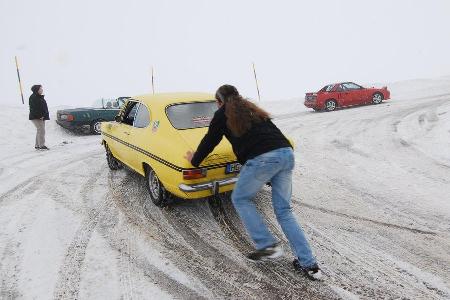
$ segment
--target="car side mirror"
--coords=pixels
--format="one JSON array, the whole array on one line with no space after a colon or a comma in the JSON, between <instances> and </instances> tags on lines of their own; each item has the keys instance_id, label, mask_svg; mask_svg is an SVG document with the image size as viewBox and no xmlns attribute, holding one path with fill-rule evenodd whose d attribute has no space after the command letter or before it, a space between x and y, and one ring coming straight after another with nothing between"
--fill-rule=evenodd
<instances>
[{"instance_id":1,"label":"car side mirror","mask_svg":"<svg viewBox=\"0 0 450 300\"><path fill-rule=\"evenodd\" d=\"M116 122L121 123L123 121L121 116L120 115L116 115L114 119Z\"/></svg>"}]
</instances>

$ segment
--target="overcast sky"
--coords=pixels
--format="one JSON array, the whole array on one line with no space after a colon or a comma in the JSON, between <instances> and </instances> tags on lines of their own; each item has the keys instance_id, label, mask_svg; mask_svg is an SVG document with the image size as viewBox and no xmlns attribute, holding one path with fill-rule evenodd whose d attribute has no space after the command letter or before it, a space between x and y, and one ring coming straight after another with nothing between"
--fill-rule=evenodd
<instances>
[{"instance_id":1,"label":"overcast sky","mask_svg":"<svg viewBox=\"0 0 450 300\"><path fill-rule=\"evenodd\" d=\"M219 85L226 83L235 84L243 94L255 100L257 96L251 64L255 62L263 101L301 97L308 91L313 91L330 82L353 80L358 83L389 82L417 78L429 78L450 75L450 0L444 0L302 1L251 1L237 0L217 1L179 0L142 1L46 0L0 0L0 86L2 90L0 101L4 103L19 103L20 99L14 60L15 55L19 56L26 103L33 84L43 84L48 104L86 105L101 97L136 95L151 92L151 65L155 68L156 91L199 91L214 92Z\"/></svg>"}]
</instances>

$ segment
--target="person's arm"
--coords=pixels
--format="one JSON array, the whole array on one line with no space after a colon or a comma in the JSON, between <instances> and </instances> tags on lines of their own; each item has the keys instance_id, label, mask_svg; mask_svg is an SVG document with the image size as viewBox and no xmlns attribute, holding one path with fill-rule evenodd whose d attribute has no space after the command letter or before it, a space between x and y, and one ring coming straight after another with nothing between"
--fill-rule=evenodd
<instances>
[{"instance_id":1,"label":"person's arm","mask_svg":"<svg viewBox=\"0 0 450 300\"><path fill-rule=\"evenodd\" d=\"M219 144L224 134L224 130L226 125L226 120L225 115L223 109L219 109L215 114L209 126L208 132L203 138L198 147L191 160L191 164L196 167L198 167L202 161L206 158L208 154L212 152L215 147Z\"/></svg>"}]
</instances>

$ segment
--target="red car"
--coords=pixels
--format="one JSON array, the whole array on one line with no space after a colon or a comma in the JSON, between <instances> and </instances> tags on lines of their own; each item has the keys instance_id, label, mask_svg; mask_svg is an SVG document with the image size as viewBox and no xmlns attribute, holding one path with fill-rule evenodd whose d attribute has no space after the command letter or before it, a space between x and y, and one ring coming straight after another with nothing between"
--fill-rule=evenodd
<instances>
[{"instance_id":1,"label":"red car","mask_svg":"<svg viewBox=\"0 0 450 300\"><path fill-rule=\"evenodd\" d=\"M331 84L324 87L316 93L306 93L304 105L317 111L323 110L332 111L339 107L344 107L356 105L371 104L379 104L384 100L390 99L390 93L387 87L379 88L365 88L352 82Z\"/></svg>"}]
</instances>

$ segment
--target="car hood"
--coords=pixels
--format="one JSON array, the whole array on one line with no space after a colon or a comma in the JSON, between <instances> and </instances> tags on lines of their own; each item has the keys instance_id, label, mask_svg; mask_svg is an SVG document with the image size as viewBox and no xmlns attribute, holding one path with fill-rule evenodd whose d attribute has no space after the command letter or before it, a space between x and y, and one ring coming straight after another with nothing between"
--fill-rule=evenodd
<instances>
[{"instance_id":1,"label":"car hood","mask_svg":"<svg viewBox=\"0 0 450 300\"><path fill-rule=\"evenodd\" d=\"M228 162L237 161L232 149L231 145L225 137L223 137L222 141L218 144L210 154L206 157L201 165L209 165L220 164ZM178 130L178 133L192 151L195 151L206 133L208 128L198 128L195 129Z\"/></svg>"}]
</instances>

